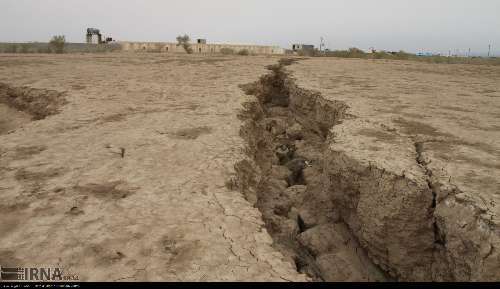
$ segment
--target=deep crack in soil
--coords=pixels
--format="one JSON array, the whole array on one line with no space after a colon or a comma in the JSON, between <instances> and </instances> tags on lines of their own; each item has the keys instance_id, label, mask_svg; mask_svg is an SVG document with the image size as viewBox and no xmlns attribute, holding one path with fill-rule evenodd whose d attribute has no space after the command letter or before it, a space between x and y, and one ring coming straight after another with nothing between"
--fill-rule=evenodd
<instances>
[{"instance_id":1,"label":"deep crack in soil","mask_svg":"<svg viewBox=\"0 0 500 289\"><path fill-rule=\"evenodd\" d=\"M267 229L274 239L274 244L291 262L295 263L297 270L308 275L317 281L387 281L385 274L373 263L340 217L339 212L334 206L326 185L323 152L328 141L330 128L343 119L347 108L345 103L326 100L318 93L299 88L286 72L285 67L296 60L286 59L268 68L272 73L262 76L259 81L241 87L247 94L256 96L256 100L245 103L245 108L240 116L244 123L240 133L247 143L247 153L250 160L244 160L236 165L237 177L236 185L245 195L262 213Z\"/></svg>"},{"instance_id":2,"label":"deep crack in soil","mask_svg":"<svg viewBox=\"0 0 500 289\"><path fill-rule=\"evenodd\" d=\"M481 253L489 260L494 260L491 230L482 229L493 225L481 215L486 211L468 202L470 224L479 224L477 228L457 225L455 208L464 206L457 187L444 184L435 177L425 154L426 142L409 135L408 140L413 141L416 164L419 168L410 176L387 170L379 164L357 159L344 151L335 149L334 126L354 117L346 113L348 106L343 102L323 98L320 93L298 87L285 68L296 60L287 59L269 67L270 73L261 77L257 82L241 86L244 91L256 98L245 103L240 117L244 123L240 133L246 144L246 159L236 164L237 178L230 184L244 193L245 197L261 211L267 229L273 238L275 247L300 271L319 281L439 281L472 280L481 274L482 261L476 257ZM485 265L495 267L494 261ZM464 232L470 235L462 237Z\"/></svg>"},{"instance_id":3,"label":"deep crack in soil","mask_svg":"<svg viewBox=\"0 0 500 289\"><path fill-rule=\"evenodd\" d=\"M416 154L416 161L418 165L422 167L428 179L426 180L428 187L432 194L432 202L430 211L431 217L434 221L433 223L434 237L435 242L436 246L446 246L446 238L444 234L440 230L437 221L434 217L434 212L436 208L437 203L437 199L436 186L433 182L433 174L432 170L428 168L428 164L423 155L424 150L425 142L421 141L414 142Z\"/></svg>"}]
</instances>

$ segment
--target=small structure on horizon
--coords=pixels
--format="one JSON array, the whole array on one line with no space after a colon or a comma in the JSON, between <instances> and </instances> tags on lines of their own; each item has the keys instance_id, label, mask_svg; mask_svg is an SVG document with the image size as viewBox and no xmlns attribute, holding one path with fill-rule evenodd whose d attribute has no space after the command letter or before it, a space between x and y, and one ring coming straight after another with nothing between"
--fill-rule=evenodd
<instances>
[{"instance_id":1,"label":"small structure on horizon","mask_svg":"<svg viewBox=\"0 0 500 289\"><path fill-rule=\"evenodd\" d=\"M87 28L86 41L87 44L92 44L94 43L93 39L95 34L97 37L97 44L101 44L102 42L102 34L101 34L99 29L93 28Z\"/></svg>"},{"instance_id":2,"label":"small structure on horizon","mask_svg":"<svg viewBox=\"0 0 500 289\"><path fill-rule=\"evenodd\" d=\"M294 52L299 51L308 51L313 50L315 49L314 45L306 44L294 44L292 45L292 49Z\"/></svg>"},{"instance_id":3,"label":"small structure on horizon","mask_svg":"<svg viewBox=\"0 0 500 289\"><path fill-rule=\"evenodd\" d=\"M207 40L205 39L197 39L197 44L207 44Z\"/></svg>"},{"instance_id":4,"label":"small structure on horizon","mask_svg":"<svg viewBox=\"0 0 500 289\"><path fill-rule=\"evenodd\" d=\"M100 31L99 29L93 28L87 28L86 39L86 43L89 44L103 44L115 41L110 37L105 38L104 42L103 40L103 36ZM97 42L94 41L94 35L97 36Z\"/></svg>"}]
</instances>

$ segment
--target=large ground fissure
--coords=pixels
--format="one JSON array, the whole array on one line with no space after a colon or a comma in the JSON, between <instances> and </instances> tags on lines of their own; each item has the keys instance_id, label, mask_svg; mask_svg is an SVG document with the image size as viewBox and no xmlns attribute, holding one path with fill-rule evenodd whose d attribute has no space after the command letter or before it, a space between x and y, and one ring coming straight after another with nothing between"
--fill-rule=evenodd
<instances>
[{"instance_id":1,"label":"large ground fissure","mask_svg":"<svg viewBox=\"0 0 500 289\"><path fill-rule=\"evenodd\" d=\"M318 93L299 88L286 72L285 67L293 63L293 60L281 60L278 65L269 66L271 73L263 76L259 81L242 87L247 94L256 96L255 100L245 104L245 109L241 116L245 123L240 132L248 143L247 152L250 160L241 161L236 167L238 174L238 183L248 199L254 203L261 211L268 230L274 239L276 247L292 262L294 262L299 272L304 273L319 281L357 281L361 280L378 281L386 280L385 274L374 265L342 219L334 205L326 184L328 180L324 170L325 166L324 151L328 141L330 128L344 118L347 107L344 103L326 100Z\"/></svg>"}]
</instances>

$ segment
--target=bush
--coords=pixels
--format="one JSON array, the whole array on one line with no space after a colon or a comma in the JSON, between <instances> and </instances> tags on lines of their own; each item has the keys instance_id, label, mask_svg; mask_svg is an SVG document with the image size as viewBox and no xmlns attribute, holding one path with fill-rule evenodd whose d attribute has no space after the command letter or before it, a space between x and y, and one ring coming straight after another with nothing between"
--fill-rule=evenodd
<instances>
[{"instance_id":1,"label":"bush","mask_svg":"<svg viewBox=\"0 0 500 289\"><path fill-rule=\"evenodd\" d=\"M243 50L238 51L238 55L245 56L251 55L250 54L249 50L245 49L241 49Z\"/></svg>"},{"instance_id":2,"label":"bush","mask_svg":"<svg viewBox=\"0 0 500 289\"><path fill-rule=\"evenodd\" d=\"M406 52L402 50L401 50L395 54L395 56L397 59L404 60L408 60L415 55Z\"/></svg>"},{"instance_id":3,"label":"bush","mask_svg":"<svg viewBox=\"0 0 500 289\"><path fill-rule=\"evenodd\" d=\"M48 46L46 47L38 47L37 49L37 53L51 53L51 51L49 47Z\"/></svg>"},{"instance_id":4,"label":"bush","mask_svg":"<svg viewBox=\"0 0 500 289\"><path fill-rule=\"evenodd\" d=\"M15 44L8 44L4 51L6 52L4 53L17 53L17 45Z\"/></svg>"},{"instance_id":5,"label":"bush","mask_svg":"<svg viewBox=\"0 0 500 289\"><path fill-rule=\"evenodd\" d=\"M325 51L324 53L316 53L313 55L308 55L304 52L299 51L299 55L315 56L322 57L332 57L351 58L374 59L406 60L430 63L443 64L468 64L491 65L500 65L500 58L468 57L450 57L438 55L428 56L420 56L400 50L399 52L378 51L372 50L372 53L367 53L357 48L351 48L348 50Z\"/></svg>"},{"instance_id":6,"label":"bush","mask_svg":"<svg viewBox=\"0 0 500 289\"><path fill-rule=\"evenodd\" d=\"M64 53L65 43L66 45L66 40L64 35L60 35L62 36L54 36L49 43L50 50L55 53L60 54Z\"/></svg>"},{"instance_id":7,"label":"bush","mask_svg":"<svg viewBox=\"0 0 500 289\"><path fill-rule=\"evenodd\" d=\"M26 43L25 43L21 44L20 54L21 53L28 53L32 52L30 50L30 45Z\"/></svg>"},{"instance_id":8,"label":"bush","mask_svg":"<svg viewBox=\"0 0 500 289\"><path fill-rule=\"evenodd\" d=\"M366 53L362 50L358 48L354 47L350 48L349 47L348 53L348 57L351 58L364 58L366 55Z\"/></svg>"},{"instance_id":9,"label":"bush","mask_svg":"<svg viewBox=\"0 0 500 289\"><path fill-rule=\"evenodd\" d=\"M192 54L193 52L193 50L190 43L190 37L186 34L182 36L180 35L176 38L179 46L180 44L188 54Z\"/></svg>"},{"instance_id":10,"label":"bush","mask_svg":"<svg viewBox=\"0 0 500 289\"><path fill-rule=\"evenodd\" d=\"M220 51L221 54L228 55L232 55L236 52L233 49L229 48L221 48Z\"/></svg>"},{"instance_id":11,"label":"bush","mask_svg":"<svg viewBox=\"0 0 500 289\"><path fill-rule=\"evenodd\" d=\"M377 51L373 53L372 54L372 58L375 59L391 59L393 58L392 55L384 51Z\"/></svg>"}]
</instances>

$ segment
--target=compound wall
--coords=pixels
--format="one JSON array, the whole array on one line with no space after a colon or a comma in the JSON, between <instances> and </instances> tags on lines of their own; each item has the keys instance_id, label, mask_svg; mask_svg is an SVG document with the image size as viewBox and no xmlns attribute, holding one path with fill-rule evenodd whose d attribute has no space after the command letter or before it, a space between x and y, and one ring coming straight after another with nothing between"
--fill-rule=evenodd
<instances>
[{"instance_id":1,"label":"compound wall","mask_svg":"<svg viewBox=\"0 0 500 289\"><path fill-rule=\"evenodd\" d=\"M217 53L221 53L221 49L232 49L236 53L242 50L247 50L249 53L254 54L280 55L285 53L284 49L277 46L242 45L222 44L199 44L195 43L190 45L193 50L193 53L206 54ZM150 42L120 42L123 51L135 51L154 52L177 53L186 53L182 46L181 46L176 43Z\"/></svg>"}]
</instances>

